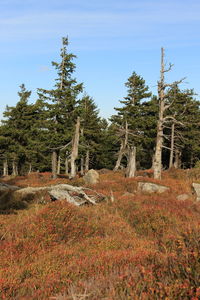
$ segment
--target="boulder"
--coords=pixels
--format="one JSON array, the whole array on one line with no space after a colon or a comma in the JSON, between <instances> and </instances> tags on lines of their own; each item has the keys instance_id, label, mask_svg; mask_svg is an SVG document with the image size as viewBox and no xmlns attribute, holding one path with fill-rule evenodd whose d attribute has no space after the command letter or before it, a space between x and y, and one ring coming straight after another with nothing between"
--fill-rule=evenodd
<instances>
[{"instance_id":1,"label":"boulder","mask_svg":"<svg viewBox=\"0 0 200 300\"><path fill-rule=\"evenodd\" d=\"M99 176L98 172L92 169L90 170L89 170L85 176L84 175L83 179L85 183L85 184L90 185L97 184L99 181Z\"/></svg>"},{"instance_id":2,"label":"boulder","mask_svg":"<svg viewBox=\"0 0 200 300\"><path fill-rule=\"evenodd\" d=\"M196 200L199 201L200 201L200 184L196 183L192 183L192 186L196 195Z\"/></svg>"},{"instance_id":3,"label":"boulder","mask_svg":"<svg viewBox=\"0 0 200 300\"><path fill-rule=\"evenodd\" d=\"M190 195L186 194L181 194L177 196L176 199L182 201L188 200L190 197Z\"/></svg>"},{"instance_id":4,"label":"boulder","mask_svg":"<svg viewBox=\"0 0 200 300\"><path fill-rule=\"evenodd\" d=\"M15 192L15 193L24 197L31 197L35 195L37 195L38 199L40 195L42 196L43 195L43 191L46 191L49 195L50 196L52 201L59 200L66 200L66 201L75 205L78 206L85 204L91 204L95 205L97 203L106 199L105 195L100 194L93 190L87 188L81 187L72 186L67 184L60 184L58 185L54 185L42 187L29 187L21 189Z\"/></svg>"},{"instance_id":5,"label":"boulder","mask_svg":"<svg viewBox=\"0 0 200 300\"><path fill-rule=\"evenodd\" d=\"M149 193L162 193L170 190L170 188L163 185L147 182L139 182L138 185L138 190L142 192Z\"/></svg>"}]
</instances>

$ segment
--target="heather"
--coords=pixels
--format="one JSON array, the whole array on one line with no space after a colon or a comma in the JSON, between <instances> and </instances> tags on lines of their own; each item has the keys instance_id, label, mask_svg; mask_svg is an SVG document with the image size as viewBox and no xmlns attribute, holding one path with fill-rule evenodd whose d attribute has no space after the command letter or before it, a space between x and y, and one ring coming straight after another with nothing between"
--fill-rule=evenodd
<instances>
[{"instance_id":1,"label":"heather","mask_svg":"<svg viewBox=\"0 0 200 300\"><path fill-rule=\"evenodd\" d=\"M0 270L1 299L167 299L199 299L200 293L200 262L199 258L200 246L200 204L192 198L186 201L176 200L177 193L191 192L191 178L196 171L191 171L189 175L184 171L178 171L164 172L163 179L159 181L145 176L143 180L165 184L170 187L170 191L162 194L144 194L135 191L136 182L142 177L124 178L123 172L110 172L100 175L100 183L92 187L97 191L107 195L107 201L91 206L76 207L64 201L40 203L34 200L29 202L26 208L8 210L7 214L1 212L0 219ZM37 180L49 185L48 173L10 179L14 183L24 185L38 185ZM83 184L81 178L76 178L74 184ZM67 180L64 178L59 178L59 183Z\"/></svg>"}]
</instances>

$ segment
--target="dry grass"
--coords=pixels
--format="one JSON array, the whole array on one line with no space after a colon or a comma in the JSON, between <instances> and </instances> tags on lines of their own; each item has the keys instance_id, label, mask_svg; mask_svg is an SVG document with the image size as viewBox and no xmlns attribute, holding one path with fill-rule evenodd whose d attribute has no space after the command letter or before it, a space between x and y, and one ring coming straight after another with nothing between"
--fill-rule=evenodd
<instances>
[{"instance_id":1,"label":"dry grass","mask_svg":"<svg viewBox=\"0 0 200 300\"><path fill-rule=\"evenodd\" d=\"M142 195L135 192L137 182L141 177L133 179L125 179L122 173L115 173L110 172L101 175L101 182L93 188L107 195L114 194L114 203L110 200L95 207L90 206L78 208L61 201L43 205L35 204L25 210L21 210L16 214L0 215L0 289L0 299L55 299L59 300L72 299L88 299L92 300L107 299L174 299L189 299L198 300L200 296L200 262L199 258L200 250L200 205L191 201L180 202L176 200L177 193L189 192L191 179L187 177L182 178L178 175L165 172L160 183L168 185L173 192L160 195ZM33 185L39 184L38 174L35 179L33 177L12 179L12 184ZM45 174L43 183L48 184L53 181L46 179L50 175ZM155 182L154 180L144 177L148 181Z\"/></svg>"}]
</instances>

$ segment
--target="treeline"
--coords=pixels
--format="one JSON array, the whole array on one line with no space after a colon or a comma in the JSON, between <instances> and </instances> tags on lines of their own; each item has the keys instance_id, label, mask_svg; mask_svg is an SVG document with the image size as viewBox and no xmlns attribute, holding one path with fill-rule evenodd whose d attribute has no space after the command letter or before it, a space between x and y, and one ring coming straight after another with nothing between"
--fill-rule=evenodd
<instances>
[{"instance_id":1,"label":"treeline","mask_svg":"<svg viewBox=\"0 0 200 300\"><path fill-rule=\"evenodd\" d=\"M164 57L164 52L162 48L161 63L161 76L158 85L158 96L153 95L141 76L133 72L125 84L127 88L127 95L120 102L119 107L115 108L116 112L108 121L99 116L99 111L94 101L85 91L82 83L78 83L73 76L76 66L74 62L75 55L68 52L68 39L63 37L60 55L60 62L51 62L57 73L54 87L50 90L38 88L38 99L32 104L28 103L32 92L27 90L24 84L20 85L19 100L15 107L6 107L0 129L0 144L1 150L0 170L2 175L22 175L34 171L52 171L54 179L58 174L65 174L72 178L79 172L83 174L91 168L99 169L106 168L117 170L121 168L126 168L126 176L133 177L136 169L143 169L154 168L154 178L160 178L161 168L191 168L200 160L200 107L193 89L181 90L179 86L182 80L167 84L163 75L171 69L171 65L165 70Z\"/></svg>"}]
</instances>

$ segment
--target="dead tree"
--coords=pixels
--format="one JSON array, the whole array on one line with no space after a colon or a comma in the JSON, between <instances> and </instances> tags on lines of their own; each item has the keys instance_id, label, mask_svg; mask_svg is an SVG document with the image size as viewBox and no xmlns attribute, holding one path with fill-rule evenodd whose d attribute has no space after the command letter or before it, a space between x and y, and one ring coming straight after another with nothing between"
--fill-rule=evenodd
<instances>
[{"instance_id":1,"label":"dead tree","mask_svg":"<svg viewBox=\"0 0 200 300\"><path fill-rule=\"evenodd\" d=\"M129 146L128 155L128 163L126 173L126 177L131 178L135 176L136 168L136 147L132 147L134 146L130 147Z\"/></svg>"},{"instance_id":2,"label":"dead tree","mask_svg":"<svg viewBox=\"0 0 200 300\"><path fill-rule=\"evenodd\" d=\"M8 161L6 158L3 162L3 176L8 176Z\"/></svg>"},{"instance_id":3,"label":"dead tree","mask_svg":"<svg viewBox=\"0 0 200 300\"><path fill-rule=\"evenodd\" d=\"M80 117L78 117L77 120L75 128L75 131L74 136L72 140L72 147L71 154L70 158L71 168L70 178L74 178L76 175L76 164L75 162L78 156L79 136L80 138Z\"/></svg>"},{"instance_id":4,"label":"dead tree","mask_svg":"<svg viewBox=\"0 0 200 300\"><path fill-rule=\"evenodd\" d=\"M184 143L184 139L182 135L177 128L177 124L178 125L184 126L184 124L175 120L172 122L171 129L171 134L170 141L171 145L170 146L170 151L169 168L175 167L173 168L179 168L181 165L181 148L183 148L184 147L180 144L183 143Z\"/></svg>"},{"instance_id":5,"label":"dead tree","mask_svg":"<svg viewBox=\"0 0 200 300\"><path fill-rule=\"evenodd\" d=\"M12 175L14 176L18 176L18 167L17 163L15 159L13 159L12 164Z\"/></svg>"},{"instance_id":6,"label":"dead tree","mask_svg":"<svg viewBox=\"0 0 200 300\"><path fill-rule=\"evenodd\" d=\"M28 173L29 175L32 171L32 165L33 164L29 163L29 168Z\"/></svg>"},{"instance_id":7,"label":"dead tree","mask_svg":"<svg viewBox=\"0 0 200 300\"><path fill-rule=\"evenodd\" d=\"M82 177L84 174L84 159L85 158L81 157L81 162L80 160L81 166L80 173Z\"/></svg>"},{"instance_id":8,"label":"dead tree","mask_svg":"<svg viewBox=\"0 0 200 300\"><path fill-rule=\"evenodd\" d=\"M172 67L172 64L170 64L168 69L165 68L164 55L164 48L161 48L161 65L160 76L160 80L158 83L159 108L159 113L157 125L157 132L156 143L154 159L153 168L154 166L154 178L157 179L161 179L162 161L162 155L163 141L164 133L163 135L164 124L170 120L174 120L174 117L170 115L166 116L166 112L173 103L173 102L169 103L165 91L167 87L172 87L179 84L180 83L184 80L184 78L171 84L166 84L165 81L165 73L170 71Z\"/></svg>"},{"instance_id":9,"label":"dead tree","mask_svg":"<svg viewBox=\"0 0 200 300\"><path fill-rule=\"evenodd\" d=\"M125 154L126 154L128 141L128 124L126 120L125 125L125 129L121 130L121 133L119 134L122 134L121 141L120 149L118 153L118 156L115 167L114 166L114 171L117 171L119 169L121 162L122 159Z\"/></svg>"},{"instance_id":10,"label":"dead tree","mask_svg":"<svg viewBox=\"0 0 200 300\"><path fill-rule=\"evenodd\" d=\"M89 170L89 161L90 153L88 149L86 152L85 165L85 172L88 172Z\"/></svg>"},{"instance_id":11,"label":"dead tree","mask_svg":"<svg viewBox=\"0 0 200 300\"><path fill-rule=\"evenodd\" d=\"M57 175L61 174L60 173L61 167L61 157L59 152L57 163Z\"/></svg>"}]
</instances>

